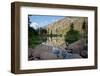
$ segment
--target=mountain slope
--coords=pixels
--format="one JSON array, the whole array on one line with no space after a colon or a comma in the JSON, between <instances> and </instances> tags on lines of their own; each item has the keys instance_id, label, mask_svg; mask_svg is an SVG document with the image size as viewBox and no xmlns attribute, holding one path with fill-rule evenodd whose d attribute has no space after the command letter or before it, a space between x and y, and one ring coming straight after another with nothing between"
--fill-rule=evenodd
<instances>
[{"instance_id":1,"label":"mountain slope","mask_svg":"<svg viewBox=\"0 0 100 76\"><path fill-rule=\"evenodd\" d=\"M48 26L45 27L50 35L51 32L51 30L53 34L63 34L63 35L69 30L71 22L72 23L74 24L74 29L80 31L81 33L82 29L82 25L85 20L86 24L87 22L88 24L87 17L66 17L53 23L48 25Z\"/></svg>"}]
</instances>

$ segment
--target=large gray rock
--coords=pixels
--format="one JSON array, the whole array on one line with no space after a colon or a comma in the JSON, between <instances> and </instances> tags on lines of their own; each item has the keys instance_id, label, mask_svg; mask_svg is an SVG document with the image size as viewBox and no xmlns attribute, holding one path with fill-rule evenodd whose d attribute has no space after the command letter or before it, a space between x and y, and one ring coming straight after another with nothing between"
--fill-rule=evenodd
<instances>
[{"instance_id":1,"label":"large gray rock","mask_svg":"<svg viewBox=\"0 0 100 76\"><path fill-rule=\"evenodd\" d=\"M82 39L80 40L79 40L73 43L68 46L69 47L67 48L72 50L72 53L75 53L80 54L80 53L83 49L84 47L85 41L86 40Z\"/></svg>"},{"instance_id":2,"label":"large gray rock","mask_svg":"<svg viewBox=\"0 0 100 76\"><path fill-rule=\"evenodd\" d=\"M42 52L40 55L40 59L43 60L48 60L53 59L57 59L57 56L52 53L48 52Z\"/></svg>"},{"instance_id":3,"label":"large gray rock","mask_svg":"<svg viewBox=\"0 0 100 76\"><path fill-rule=\"evenodd\" d=\"M29 60L32 60L37 59L35 60L40 59L40 54L46 52L51 52L52 48L51 46L48 46L41 44L39 45L33 49L32 48L28 48L28 54Z\"/></svg>"}]
</instances>

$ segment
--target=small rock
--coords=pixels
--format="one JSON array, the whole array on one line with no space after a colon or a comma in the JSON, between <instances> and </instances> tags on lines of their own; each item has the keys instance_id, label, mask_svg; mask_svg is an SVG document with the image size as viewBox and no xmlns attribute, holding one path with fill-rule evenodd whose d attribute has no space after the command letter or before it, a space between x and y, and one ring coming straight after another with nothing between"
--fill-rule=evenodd
<instances>
[{"instance_id":1,"label":"small rock","mask_svg":"<svg viewBox=\"0 0 100 76\"><path fill-rule=\"evenodd\" d=\"M81 51L80 55L84 58L87 58L88 56L88 52L86 50L82 50L84 51Z\"/></svg>"}]
</instances>

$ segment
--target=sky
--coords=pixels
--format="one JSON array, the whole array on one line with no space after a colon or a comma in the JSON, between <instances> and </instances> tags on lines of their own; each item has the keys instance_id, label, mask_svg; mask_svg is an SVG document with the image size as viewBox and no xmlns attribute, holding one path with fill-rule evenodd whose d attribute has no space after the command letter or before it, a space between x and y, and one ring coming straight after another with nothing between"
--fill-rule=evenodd
<instances>
[{"instance_id":1,"label":"sky","mask_svg":"<svg viewBox=\"0 0 100 76\"><path fill-rule=\"evenodd\" d=\"M65 17L63 16L53 16L39 15L30 15L32 16L29 15L30 20L31 22L30 27L33 27L34 29L38 29L36 28L47 26L47 25L59 20Z\"/></svg>"}]
</instances>

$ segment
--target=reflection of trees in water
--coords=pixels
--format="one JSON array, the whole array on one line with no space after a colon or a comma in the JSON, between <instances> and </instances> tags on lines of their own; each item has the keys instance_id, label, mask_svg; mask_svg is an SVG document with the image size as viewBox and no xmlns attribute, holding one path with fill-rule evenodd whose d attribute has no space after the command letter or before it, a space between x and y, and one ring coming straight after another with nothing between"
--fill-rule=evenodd
<instances>
[{"instance_id":1,"label":"reflection of trees in water","mask_svg":"<svg viewBox=\"0 0 100 76\"><path fill-rule=\"evenodd\" d=\"M61 41L63 43L64 42L64 38L62 36L50 37L48 35L46 43L50 45L57 46L61 44Z\"/></svg>"},{"instance_id":2,"label":"reflection of trees in water","mask_svg":"<svg viewBox=\"0 0 100 76\"><path fill-rule=\"evenodd\" d=\"M58 34L57 31L58 29L53 30L53 31L49 29L45 30L47 31L45 35L40 34L45 38L45 44L52 45L53 46L57 46L61 44L62 41L64 44L64 38L63 34Z\"/></svg>"}]
</instances>

